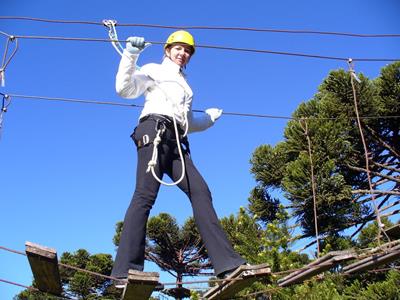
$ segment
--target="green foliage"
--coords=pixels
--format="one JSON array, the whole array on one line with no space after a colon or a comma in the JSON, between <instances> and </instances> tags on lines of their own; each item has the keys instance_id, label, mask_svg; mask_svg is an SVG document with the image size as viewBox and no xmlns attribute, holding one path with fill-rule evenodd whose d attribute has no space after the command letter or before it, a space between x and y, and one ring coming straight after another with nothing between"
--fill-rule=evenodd
<instances>
[{"instance_id":1,"label":"green foliage","mask_svg":"<svg viewBox=\"0 0 400 300\"><path fill-rule=\"evenodd\" d=\"M350 237L345 237L338 235L340 234L336 234L334 235L328 236L321 240L321 249L324 249L323 250L320 255L324 255L331 251L338 251L353 248L356 246L356 242L352 241Z\"/></svg>"},{"instance_id":2,"label":"green foliage","mask_svg":"<svg viewBox=\"0 0 400 300\"><path fill-rule=\"evenodd\" d=\"M231 215L222 219L221 223L236 251L244 257L249 263L254 264L268 263L271 267L272 271L275 272L296 268L301 266L308 262L308 256L295 253L289 250L291 242L291 235L286 224L288 216L280 206L275 220L263 226L257 223L258 218L255 214L253 218L244 208L240 208L237 216Z\"/></svg>"},{"instance_id":3,"label":"green foliage","mask_svg":"<svg viewBox=\"0 0 400 300\"><path fill-rule=\"evenodd\" d=\"M379 243L377 237L379 232L379 228L377 222L378 221L374 221L369 224L363 228L357 238L357 244L359 248L371 248L379 246ZM387 229L393 226L394 225L387 217L381 219L382 223L386 226L383 228ZM385 235L381 233L381 242L387 242L387 239Z\"/></svg>"},{"instance_id":4,"label":"green foliage","mask_svg":"<svg viewBox=\"0 0 400 300\"><path fill-rule=\"evenodd\" d=\"M365 300L391 300L400 299L400 271L392 270L382 276L381 280L378 281L362 280L347 278L337 275L327 275L321 278L323 280L314 279L306 281L302 284L280 289L270 289L274 292L270 292L270 299L279 300L318 300L323 299L329 300L333 299L338 300L348 300L352 299Z\"/></svg>"},{"instance_id":5,"label":"green foliage","mask_svg":"<svg viewBox=\"0 0 400 300\"><path fill-rule=\"evenodd\" d=\"M25 290L13 297L13 300L57 300L60 298L39 291L29 290ZM33 282L32 286L35 287L35 285Z\"/></svg>"},{"instance_id":6,"label":"green foliage","mask_svg":"<svg viewBox=\"0 0 400 300\"><path fill-rule=\"evenodd\" d=\"M120 295L120 291L117 291L113 286L111 281L100 277L91 275L87 273L71 269L64 267L60 267L60 273L63 285L66 286L66 292L71 295L73 295L79 299L104 299L117 299ZM73 253L67 252L63 253L60 259L61 263L69 265L86 270L110 276L113 264L112 256L108 254L96 254L92 255L82 248Z\"/></svg>"},{"instance_id":7,"label":"green foliage","mask_svg":"<svg viewBox=\"0 0 400 300\"><path fill-rule=\"evenodd\" d=\"M283 291L273 298L280 299L288 299L301 300L305 299L310 300L335 300L342 299L337 289L337 283L329 279L325 279L319 283L315 280L311 280L301 285L296 286L289 292L285 292Z\"/></svg>"},{"instance_id":8,"label":"green foliage","mask_svg":"<svg viewBox=\"0 0 400 300\"><path fill-rule=\"evenodd\" d=\"M344 299L374 300L379 299L385 300L388 299L400 299L400 272L398 271L392 270L387 273L385 280L378 282L374 282L367 285L363 284L356 280L352 285L345 289L344 294L345 295Z\"/></svg>"},{"instance_id":9,"label":"green foliage","mask_svg":"<svg viewBox=\"0 0 400 300\"><path fill-rule=\"evenodd\" d=\"M280 202L279 199L272 198L265 188L259 187L255 187L251 192L249 199L249 209L256 219L260 221L265 224L272 221L276 219L280 209L279 206Z\"/></svg>"},{"instance_id":10,"label":"green foliage","mask_svg":"<svg viewBox=\"0 0 400 300\"><path fill-rule=\"evenodd\" d=\"M243 207L241 207L237 216L231 215L227 217L221 219L221 224L227 234L229 239L237 252L241 255L250 263L256 263L260 261L259 254L263 248L262 238L263 240L262 232L259 227L256 223L254 219L249 215Z\"/></svg>"},{"instance_id":11,"label":"green foliage","mask_svg":"<svg viewBox=\"0 0 400 300\"><path fill-rule=\"evenodd\" d=\"M79 299L85 300L120 299L121 295L121 291L116 289L110 280L97 276L91 275L85 272L76 270L62 266L60 266L60 271L61 281L64 289L63 294ZM110 276L113 264L112 256L108 254L95 254L91 255L87 250L80 249L73 253L65 252L61 255L60 262L63 264L98 273ZM19 294L13 299L18 300L54 300L60 298L39 292L29 290L25 290ZM36 286L34 282L32 286Z\"/></svg>"},{"instance_id":12,"label":"green foliage","mask_svg":"<svg viewBox=\"0 0 400 300\"><path fill-rule=\"evenodd\" d=\"M150 257L164 270L175 272L177 278L190 275L191 276L199 275L202 270L210 269L211 265L203 243L201 239L193 218L188 219L180 229L175 219L166 213L162 213L157 216L150 218L147 225L147 245L146 250Z\"/></svg>"},{"instance_id":13,"label":"green foliage","mask_svg":"<svg viewBox=\"0 0 400 300\"><path fill-rule=\"evenodd\" d=\"M294 120L289 121L284 132L285 140L275 146L261 145L255 150L251 159L251 170L257 182L249 200L249 209L264 222L271 222L275 218L277 203L269 194L272 189L280 189L293 207L293 216L299 220L305 236L315 236L314 200L313 199L311 170L313 170L316 189L317 222L319 234L333 236L347 228L373 219L371 206L356 200L365 198L364 193L358 194L352 191L369 189L365 168L364 148L361 142L359 129L355 117L354 98L350 74L341 69L330 73L320 86L318 92L310 101L301 103L293 114ZM381 76L375 80L370 80L360 74L361 83L355 82L357 105L361 116L394 116L400 114L400 86L400 61L382 69ZM363 131L370 154L370 166L374 182L381 180L379 173L388 174L389 170L385 167L386 163L393 165L398 164L400 157L397 149L400 143L398 118L368 118L362 120ZM385 183L385 190L395 189L398 181L389 179ZM391 170L390 174L394 178L400 172Z\"/></svg>"},{"instance_id":14,"label":"green foliage","mask_svg":"<svg viewBox=\"0 0 400 300\"><path fill-rule=\"evenodd\" d=\"M120 238L122 230L123 225L123 221L120 221L116 223L115 228L115 233L113 238L113 242L115 246L118 246L120 241Z\"/></svg>"},{"instance_id":15,"label":"green foliage","mask_svg":"<svg viewBox=\"0 0 400 300\"><path fill-rule=\"evenodd\" d=\"M193 290L191 290L190 295L190 300L199 300L201 299L199 293L197 291Z\"/></svg>"}]
</instances>

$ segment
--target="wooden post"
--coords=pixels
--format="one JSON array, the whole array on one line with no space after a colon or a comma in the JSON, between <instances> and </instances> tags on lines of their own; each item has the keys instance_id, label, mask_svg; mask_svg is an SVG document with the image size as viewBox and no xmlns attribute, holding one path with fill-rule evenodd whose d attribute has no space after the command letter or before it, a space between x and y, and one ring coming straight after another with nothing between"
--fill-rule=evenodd
<instances>
[{"instance_id":1,"label":"wooden post","mask_svg":"<svg viewBox=\"0 0 400 300\"><path fill-rule=\"evenodd\" d=\"M25 242L26 249L25 251L27 255L32 271L36 284L39 290L44 292L56 295L61 295L62 289L61 281L59 272L57 255L56 250L35 244L30 242Z\"/></svg>"},{"instance_id":2,"label":"wooden post","mask_svg":"<svg viewBox=\"0 0 400 300\"><path fill-rule=\"evenodd\" d=\"M128 283L124 291L122 298L124 300L147 300L151 295L154 289L159 282L159 274L155 272L143 272L135 270L129 270L128 275Z\"/></svg>"}]
</instances>

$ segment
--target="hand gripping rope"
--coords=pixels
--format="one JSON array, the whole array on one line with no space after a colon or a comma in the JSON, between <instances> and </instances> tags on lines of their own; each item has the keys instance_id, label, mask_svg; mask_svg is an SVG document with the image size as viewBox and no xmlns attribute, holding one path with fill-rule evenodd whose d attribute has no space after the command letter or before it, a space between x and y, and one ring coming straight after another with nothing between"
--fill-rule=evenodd
<instances>
[{"instance_id":1,"label":"hand gripping rope","mask_svg":"<svg viewBox=\"0 0 400 300\"><path fill-rule=\"evenodd\" d=\"M167 92L159 85L162 82L157 81L149 76L147 75L154 83L157 88L163 93L169 103L171 104L173 112L172 115L176 140L179 154L181 162L182 170L180 178L174 182L168 183L159 178L155 172L155 166L157 165L158 155L158 146L162 140L161 138L165 130L165 127L156 128L157 132L156 136L153 142L153 151L152 158L148 164L147 173L151 171L154 178L161 184L168 186L173 186L179 184L183 180L186 171L184 159L182 149L181 143L179 137L178 126L175 115L174 111L177 109L176 104L169 96ZM103 20L103 24L109 29L108 33L112 44L116 51L122 56L128 57L130 60L131 58L123 53L123 48L120 43L119 43L115 26L118 23L114 20ZM188 125L187 112L184 112L184 117L185 130L183 136L184 137L188 134ZM175 81L170 81L179 85L184 89L184 88L179 82ZM151 45L150 43L145 43L145 48ZM137 65L136 68L138 70L140 69Z\"/></svg>"}]
</instances>

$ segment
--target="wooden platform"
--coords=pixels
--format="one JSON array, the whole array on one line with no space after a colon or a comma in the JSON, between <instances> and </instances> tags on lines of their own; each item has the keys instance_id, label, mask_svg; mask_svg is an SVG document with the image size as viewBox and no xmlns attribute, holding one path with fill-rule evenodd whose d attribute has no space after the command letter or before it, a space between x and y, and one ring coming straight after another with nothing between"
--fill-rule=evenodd
<instances>
[{"instance_id":1,"label":"wooden platform","mask_svg":"<svg viewBox=\"0 0 400 300\"><path fill-rule=\"evenodd\" d=\"M124 290L122 297L123 300L145 300L149 299L154 289L159 282L159 274L155 272L143 272L135 270L129 270L128 277L128 283Z\"/></svg>"},{"instance_id":2,"label":"wooden platform","mask_svg":"<svg viewBox=\"0 0 400 300\"><path fill-rule=\"evenodd\" d=\"M25 243L26 248L25 251L27 255L37 287L41 291L55 295L60 296L62 292L62 287L58 265L58 262L56 250L51 248L46 247L29 242Z\"/></svg>"},{"instance_id":3,"label":"wooden platform","mask_svg":"<svg viewBox=\"0 0 400 300\"><path fill-rule=\"evenodd\" d=\"M224 281L220 284L212 288L204 294L203 299L211 300L214 299L228 299L236 295L240 291L245 288L249 286L260 278L269 276L271 274L271 270L268 264L263 264L259 265L254 265L252 266L242 265L225 279L228 281ZM231 280L236 279L238 280Z\"/></svg>"},{"instance_id":4,"label":"wooden platform","mask_svg":"<svg viewBox=\"0 0 400 300\"><path fill-rule=\"evenodd\" d=\"M333 251L328 253L322 257L312 262L299 270L295 271L291 273L285 277L278 280L278 285L281 287L285 287L294 284L303 282L303 281L332 268L341 262L352 259L358 257L354 251Z\"/></svg>"},{"instance_id":5,"label":"wooden platform","mask_svg":"<svg viewBox=\"0 0 400 300\"><path fill-rule=\"evenodd\" d=\"M41 291L52 294L60 297L63 291L61 281L56 250L36 244L30 242L26 242L26 252L32 271L37 287ZM159 281L159 274L154 272L142 272L134 270L129 270L128 278L128 282L124 290L122 298L124 300L148 300Z\"/></svg>"},{"instance_id":6,"label":"wooden platform","mask_svg":"<svg viewBox=\"0 0 400 300\"><path fill-rule=\"evenodd\" d=\"M343 268L343 274L350 274L354 273L361 272L372 269L383 264L389 263L398 259L400 259L400 244L395 245L390 247L386 244L376 249L381 251L377 253L373 253L369 256L365 258L355 262Z\"/></svg>"}]
</instances>

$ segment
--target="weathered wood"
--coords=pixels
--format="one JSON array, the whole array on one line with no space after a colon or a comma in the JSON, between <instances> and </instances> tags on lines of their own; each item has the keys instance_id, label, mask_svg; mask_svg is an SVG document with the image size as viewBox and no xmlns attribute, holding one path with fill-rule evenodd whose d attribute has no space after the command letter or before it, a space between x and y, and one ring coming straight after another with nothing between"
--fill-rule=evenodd
<instances>
[{"instance_id":1,"label":"weathered wood","mask_svg":"<svg viewBox=\"0 0 400 300\"><path fill-rule=\"evenodd\" d=\"M61 295L62 291L62 288L58 264L57 254L55 249L50 248L35 244L30 242L26 242L26 247L25 251L27 255L37 287L41 291L52 294L57 295Z\"/></svg>"},{"instance_id":2,"label":"weathered wood","mask_svg":"<svg viewBox=\"0 0 400 300\"><path fill-rule=\"evenodd\" d=\"M355 262L343 268L343 274L349 274L353 273L366 271L376 267L396 260L400 258L400 244L391 248L386 249L381 253L375 253L361 260Z\"/></svg>"},{"instance_id":3,"label":"weathered wood","mask_svg":"<svg viewBox=\"0 0 400 300\"><path fill-rule=\"evenodd\" d=\"M234 296L241 290L249 286L260 278L269 276L271 274L271 270L267 264L262 264L260 265L255 265L251 266L247 265L243 265L241 266L227 277L225 281L218 285L212 288L204 294L203 299L211 300L214 299L228 299Z\"/></svg>"},{"instance_id":4,"label":"weathered wood","mask_svg":"<svg viewBox=\"0 0 400 300\"><path fill-rule=\"evenodd\" d=\"M285 287L294 284L299 283L316 275L317 274L322 273L330 269L335 266L339 263L347 260L356 258L356 253L352 251L334 251L328 253L322 257L312 262L306 266L278 280L278 285L281 287Z\"/></svg>"},{"instance_id":5,"label":"weathered wood","mask_svg":"<svg viewBox=\"0 0 400 300\"><path fill-rule=\"evenodd\" d=\"M147 300L151 295L154 289L159 282L159 274L156 272L143 272L135 270L129 270L128 275L128 283L124 290L122 298L124 300Z\"/></svg>"}]
</instances>

